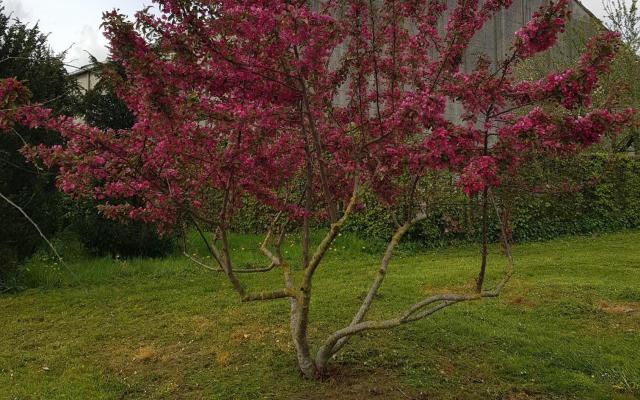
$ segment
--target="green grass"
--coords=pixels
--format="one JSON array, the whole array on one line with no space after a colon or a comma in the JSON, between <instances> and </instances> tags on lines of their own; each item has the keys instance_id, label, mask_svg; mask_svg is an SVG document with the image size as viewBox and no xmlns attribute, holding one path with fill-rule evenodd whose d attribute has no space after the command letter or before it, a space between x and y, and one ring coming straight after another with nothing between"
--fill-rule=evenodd
<instances>
[{"instance_id":1,"label":"green grass","mask_svg":"<svg viewBox=\"0 0 640 400\"><path fill-rule=\"evenodd\" d=\"M35 257L22 272L22 284L33 289L0 296L0 399L19 399L409 399L640 399L640 232L630 232L515 246L517 274L499 299L454 306L425 320L390 331L368 333L353 339L333 363L333 375L325 382L304 381L297 372L287 329L288 305L283 301L241 304L224 279L177 257L160 260L87 260L77 251L66 266L55 265L46 256ZM345 235L338 240L316 276L310 336L314 344L349 321L377 268L376 244ZM434 292L470 286L477 268L477 250L468 246L418 253L403 250L394 260L370 318L393 316L415 300ZM234 236L232 245L239 253L237 264L256 264L264 262L256 250L257 236ZM250 288L279 288L281 280L278 270L267 274L243 276ZM497 281L504 266L494 246L489 282ZM286 255L297 261L300 256L292 237L286 243Z\"/></svg>"}]
</instances>

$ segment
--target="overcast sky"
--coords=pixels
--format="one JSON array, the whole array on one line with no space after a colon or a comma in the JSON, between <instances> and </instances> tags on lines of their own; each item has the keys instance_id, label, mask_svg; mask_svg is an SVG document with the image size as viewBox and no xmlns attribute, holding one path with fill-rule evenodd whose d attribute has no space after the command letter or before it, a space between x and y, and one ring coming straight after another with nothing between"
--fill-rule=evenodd
<instances>
[{"instance_id":1,"label":"overcast sky","mask_svg":"<svg viewBox=\"0 0 640 400\"><path fill-rule=\"evenodd\" d=\"M99 28L101 21L102 12L116 8L126 15L132 16L134 12L139 10L150 4L152 0L0 0L4 3L6 9L25 22L32 23L39 22L42 32L50 33L49 41L54 51L59 52L68 49L67 63L77 66L81 66L88 63L87 51L102 61L107 55L106 42ZM582 0L582 3L598 16L602 17L602 0Z\"/></svg>"},{"instance_id":2,"label":"overcast sky","mask_svg":"<svg viewBox=\"0 0 640 400\"><path fill-rule=\"evenodd\" d=\"M32 24L38 22L42 31L49 34L49 42L55 52L61 52L68 48L67 62L75 66L82 66L88 63L87 51L101 60L107 56L106 41L100 29L102 18L102 12L118 8L123 13L130 16L151 3L151 0L0 0L5 5L5 9L23 21Z\"/></svg>"}]
</instances>

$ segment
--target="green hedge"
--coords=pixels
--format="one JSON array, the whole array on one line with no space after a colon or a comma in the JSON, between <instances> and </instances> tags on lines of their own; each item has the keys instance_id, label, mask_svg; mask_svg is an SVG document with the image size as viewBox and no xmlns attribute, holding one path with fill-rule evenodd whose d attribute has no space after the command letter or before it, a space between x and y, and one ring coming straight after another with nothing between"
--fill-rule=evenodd
<instances>
[{"instance_id":1,"label":"green hedge","mask_svg":"<svg viewBox=\"0 0 640 400\"><path fill-rule=\"evenodd\" d=\"M547 193L529 190L502 189L496 194L509 203L511 211L510 219L514 240L518 242L548 240L564 235L577 235L636 228L640 228L640 160L626 155L591 154L574 159L549 161L542 165L529 165L520 172L524 178L517 187L549 186ZM479 234L479 220L477 199L468 199L457 189L453 179L439 179L440 193L447 193L437 197L430 209L428 218L409 233L407 240L425 247L441 246L463 241L476 241ZM346 229L365 237L383 240L390 237L394 226L387 210L371 198L365 198L365 208L349 220ZM493 240L497 239L499 230L497 220L492 217L490 232ZM562 181L574 182L572 191L558 190Z\"/></svg>"},{"instance_id":2,"label":"green hedge","mask_svg":"<svg viewBox=\"0 0 640 400\"><path fill-rule=\"evenodd\" d=\"M556 163L552 165L558 171L578 181L591 182L578 191L551 195L535 195L527 193L519 194L512 203L513 213L511 220L515 241L545 240L564 235L578 235L640 227L640 160L623 155L616 156L594 154L578 159ZM545 173L532 176L543 180Z\"/></svg>"}]
</instances>

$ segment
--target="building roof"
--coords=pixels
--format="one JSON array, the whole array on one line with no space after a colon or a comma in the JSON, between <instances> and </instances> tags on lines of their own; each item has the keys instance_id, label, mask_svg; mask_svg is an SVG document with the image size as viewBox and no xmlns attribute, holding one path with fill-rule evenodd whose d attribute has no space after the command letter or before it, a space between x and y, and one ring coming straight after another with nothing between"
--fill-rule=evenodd
<instances>
[{"instance_id":1,"label":"building roof","mask_svg":"<svg viewBox=\"0 0 640 400\"><path fill-rule=\"evenodd\" d=\"M83 75L82 74L91 72L95 71L99 68L99 64L91 63L93 64L88 64L83 66L74 71L69 74L71 76Z\"/></svg>"}]
</instances>

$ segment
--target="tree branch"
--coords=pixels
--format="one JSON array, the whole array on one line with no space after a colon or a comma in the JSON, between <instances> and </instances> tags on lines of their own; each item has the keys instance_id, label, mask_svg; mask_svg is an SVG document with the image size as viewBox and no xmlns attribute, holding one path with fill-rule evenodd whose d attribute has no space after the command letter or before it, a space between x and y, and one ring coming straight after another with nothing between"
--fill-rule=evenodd
<instances>
[{"instance_id":1,"label":"tree branch","mask_svg":"<svg viewBox=\"0 0 640 400\"><path fill-rule=\"evenodd\" d=\"M272 263L267 267L261 268L242 268L234 269L234 273L257 273L268 272L272 270L276 267L276 264ZM190 259L194 263L199 266L216 273L225 273L224 269L211 267L195 257L191 256L187 252L183 252L183 255Z\"/></svg>"},{"instance_id":2,"label":"tree branch","mask_svg":"<svg viewBox=\"0 0 640 400\"><path fill-rule=\"evenodd\" d=\"M505 286L511 278L514 270L510 244L507 235L507 222L503 217L502 219L496 204L496 211L501 222L501 232L507 260L507 269L503 278L493 290L467 294L445 294L432 296L414 304L398 317L385 320L357 322L335 332L326 340L317 353L316 364L321 370L331 356L340 350L349 337L364 331L370 330L389 329L411 322L418 321L454 304L462 302L480 300L486 298L494 298L499 296ZM367 296L361 308L363 318L366 313L367 301L371 302L373 296Z\"/></svg>"},{"instance_id":3,"label":"tree branch","mask_svg":"<svg viewBox=\"0 0 640 400\"><path fill-rule=\"evenodd\" d=\"M426 214L421 214L406 223L397 230L392 237L382 258L378 272L365 298L358 311L349 326L354 326L362 321L366 315L386 275L390 259L391 259L394 250L397 245L412 226L426 218ZM340 339L331 350L332 355L338 351L346 344L349 337L345 337Z\"/></svg>"},{"instance_id":4,"label":"tree branch","mask_svg":"<svg viewBox=\"0 0 640 400\"><path fill-rule=\"evenodd\" d=\"M324 255L346 221L346 220L351 213L356 203L359 187L359 178L357 175L354 181L354 189L350 200L341 218L336 222L331 224L329 231L318 246L308 265L304 276L303 287L310 284L313 275Z\"/></svg>"},{"instance_id":5,"label":"tree branch","mask_svg":"<svg viewBox=\"0 0 640 400\"><path fill-rule=\"evenodd\" d=\"M27 219L31 225L35 228L39 235L45 242L52 251L58 260L62 263L64 263L62 258L57 251L53 245L35 222L23 209L14 202L0 192L0 198L1 198L18 211Z\"/></svg>"},{"instance_id":6,"label":"tree branch","mask_svg":"<svg viewBox=\"0 0 640 400\"><path fill-rule=\"evenodd\" d=\"M243 302L247 302L269 300L279 299L286 298L296 298L299 296L299 292L297 290L288 288L278 290L274 291L266 291L250 293L245 294L241 297Z\"/></svg>"}]
</instances>

